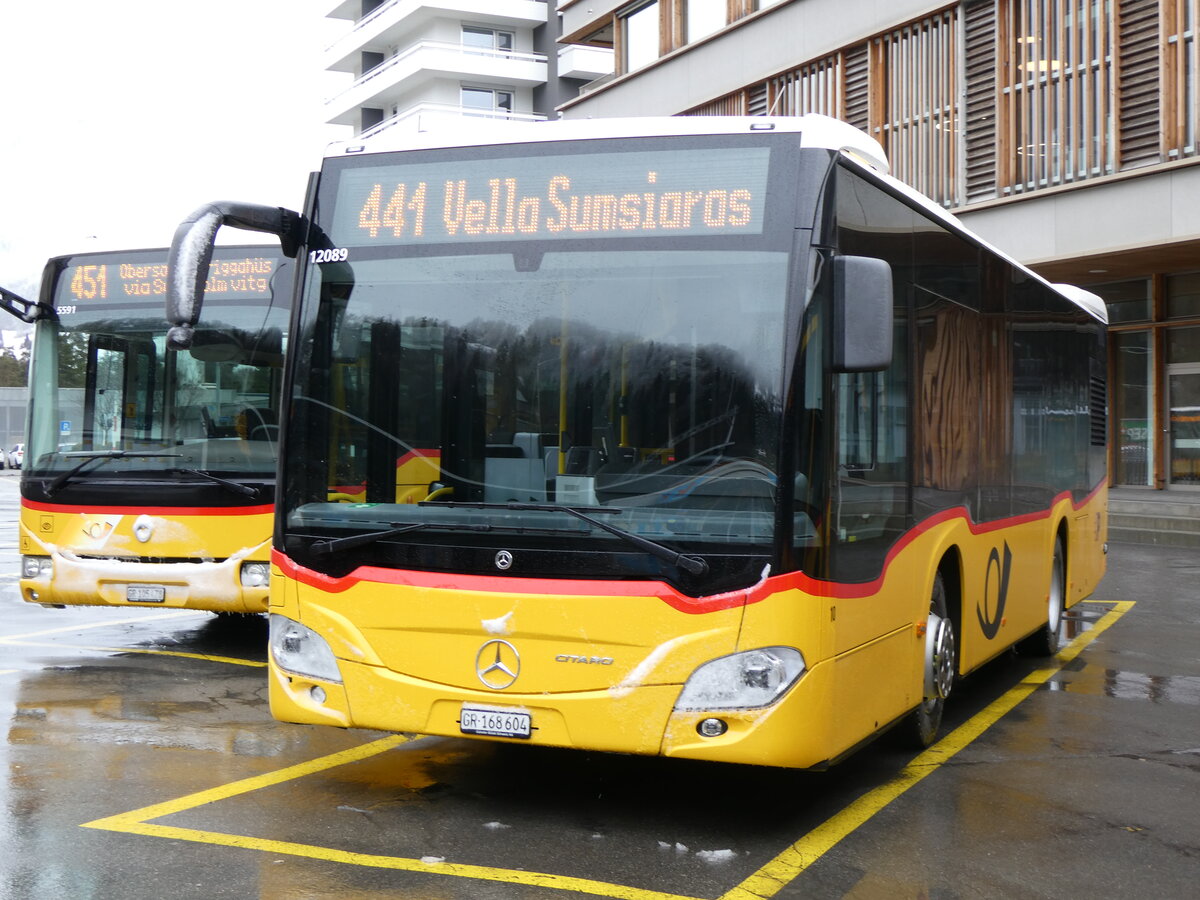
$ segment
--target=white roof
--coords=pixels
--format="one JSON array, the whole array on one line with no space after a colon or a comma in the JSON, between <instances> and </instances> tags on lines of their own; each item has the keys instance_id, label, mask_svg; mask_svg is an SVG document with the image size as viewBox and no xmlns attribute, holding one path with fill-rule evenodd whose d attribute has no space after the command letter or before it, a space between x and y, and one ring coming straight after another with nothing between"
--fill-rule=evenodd
<instances>
[{"instance_id":1,"label":"white roof","mask_svg":"<svg viewBox=\"0 0 1200 900\"><path fill-rule=\"evenodd\" d=\"M430 130L392 128L365 140L334 142L326 150L326 158L409 150L631 137L760 133L801 133L803 147L839 151L869 169L899 193L909 198L933 217L966 234L1025 273L1053 289L1103 323L1108 323L1105 303L1094 294L1073 285L1053 284L981 238L945 209L906 184L890 176L886 153L875 139L846 122L816 113L799 116L690 116L572 119L532 123L497 119L436 117L430 121Z\"/></svg>"},{"instance_id":2,"label":"white roof","mask_svg":"<svg viewBox=\"0 0 1200 900\"><path fill-rule=\"evenodd\" d=\"M889 170L886 155L876 140L845 122L822 115L811 114L791 117L743 117L697 116L573 119L532 123L498 119L440 117L430 120L431 130L388 129L372 138L331 143L326 151L326 157L338 157L349 154L503 144L612 138L776 132L803 133L803 146L830 149L845 152L867 165L882 172Z\"/></svg>"},{"instance_id":3,"label":"white roof","mask_svg":"<svg viewBox=\"0 0 1200 900\"><path fill-rule=\"evenodd\" d=\"M1088 311L1101 322L1108 324L1107 308L1103 299L1094 293L1072 284L1062 283L1053 283L1053 287L1077 304Z\"/></svg>"}]
</instances>

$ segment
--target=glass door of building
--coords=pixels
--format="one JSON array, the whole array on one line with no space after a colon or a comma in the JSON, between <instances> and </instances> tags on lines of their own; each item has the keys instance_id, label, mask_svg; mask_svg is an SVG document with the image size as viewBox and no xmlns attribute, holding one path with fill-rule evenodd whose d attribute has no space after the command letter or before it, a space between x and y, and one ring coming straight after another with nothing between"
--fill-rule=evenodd
<instances>
[{"instance_id":1,"label":"glass door of building","mask_svg":"<svg viewBox=\"0 0 1200 900\"><path fill-rule=\"evenodd\" d=\"M1170 486L1180 488L1200 488L1200 363L1173 364L1167 367L1167 428L1168 476Z\"/></svg>"}]
</instances>

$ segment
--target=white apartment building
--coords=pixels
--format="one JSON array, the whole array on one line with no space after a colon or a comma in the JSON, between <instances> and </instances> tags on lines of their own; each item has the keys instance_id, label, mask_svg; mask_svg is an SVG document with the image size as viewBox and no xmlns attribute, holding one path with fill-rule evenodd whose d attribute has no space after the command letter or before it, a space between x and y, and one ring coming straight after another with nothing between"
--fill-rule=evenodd
<instances>
[{"instance_id":1,"label":"white apartment building","mask_svg":"<svg viewBox=\"0 0 1200 900\"><path fill-rule=\"evenodd\" d=\"M348 88L327 102L327 123L352 126L358 135L367 136L392 127L412 127L433 117L491 117L533 122L556 117L555 107L577 93L580 86L613 71L611 48L558 44L558 22L554 4L545 0L343 0L333 5L327 16L349 22L347 33L325 52L325 69L355 76Z\"/></svg>"}]
</instances>

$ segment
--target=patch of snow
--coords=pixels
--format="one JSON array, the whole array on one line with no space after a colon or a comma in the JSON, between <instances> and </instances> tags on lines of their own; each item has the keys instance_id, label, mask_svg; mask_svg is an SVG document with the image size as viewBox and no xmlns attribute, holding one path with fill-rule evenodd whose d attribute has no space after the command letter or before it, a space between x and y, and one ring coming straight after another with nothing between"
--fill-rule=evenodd
<instances>
[{"instance_id":1,"label":"patch of snow","mask_svg":"<svg viewBox=\"0 0 1200 900\"><path fill-rule=\"evenodd\" d=\"M737 854L731 849L724 849L720 850L703 850L697 851L695 855L706 862L713 864L724 863L736 858Z\"/></svg>"},{"instance_id":2,"label":"patch of snow","mask_svg":"<svg viewBox=\"0 0 1200 900\"><path fill-rule=\"evenodd\" d=\"M631 671L618 684L611 686L608 690L609 695L614 698L620 698L625 696L641 685L646 676L656 667L661 660L678 646L693 639L694 635L686 635L672 639L661 644L652 651Z\"/></svg>"},{"instance_id":3,"label":"patch of snow","mask_svg":"<svg viewBox=\"0 0 1200 900\"><path fill-rule=\"evenodd\" d=\"M484 827L490 830L502 830L511 828L513 826L496 821L484 823Z\"/></svg>"},{"instance_id":4,"label":"patch of snow","mask_svg":"<svg viewBox=\"0 0 1200 900\"><path fill-rule=\"evenodd\" d=\"M205 608L241 611L243 599L240 577L241 562L257 551L259 556L267 556L270 541L237 550L222 562L166 563L137 562L132 559L152 552L152 548L161 542L195 540L194 534L183 524L163 519L150 519L154 529L153 542L149 544L135 542L132 534L118 529L120 516L117 521L100 523L93 518L90 523L108 526L102 535L99 528L90 546L86 539L78 541L77 550L111 553L124 553L128 558L84 557L69 548L35 538L43 551L53 559L55 593L69 600L73 597L89 598L83 602L93 603L98 594L103 603L124 600L127 584L158 584L165 588L165 601L154 605L169 608L186 607L193 596L205 597Z\"/></svg>"},{"instance_id":5,"label":"patch of snow","mask_svg":"<svg viewBox=\"0 0 1200 900\"><path fill-rule=\"evenodd\" d=\"M510 611L503 616L496 618L482 621L481 624L485 632L494 635L507 635L512 633L511 622L513 611Z\"/></svg>"},{"instance_id":6,"label":"patch of snow","mask_svg":"<svg viewBox=\"0 0 1200 900\"><path fill-rule=\"evenodd\" d=\"M764 585L768 578L770 573L770 564L766 564L761 572L759 580L753 585L749 587L712 595L707 595L701 599L708 601L720 601L734 598L742 594L748 600L752 594Z\"/></svg>"},{"instance_id":7,"label":"patch of snow","mask_svg":"<svg viewBox=\"0 0 1200 900\"><path fill-rule=\"evenodd\" d=\"M695 634L676 638L659 645L617 684L607 689L612 698L624 697L642 684L647 675L661 662L663 658L681 644L694 639ZM748 600L752 594L766 583L770 573L770 565L766 564L763 569L757 582L750 587L720 594L706 596L704 600L719 600L733 598L741 595Z\"/></svg>"}]
</instances>

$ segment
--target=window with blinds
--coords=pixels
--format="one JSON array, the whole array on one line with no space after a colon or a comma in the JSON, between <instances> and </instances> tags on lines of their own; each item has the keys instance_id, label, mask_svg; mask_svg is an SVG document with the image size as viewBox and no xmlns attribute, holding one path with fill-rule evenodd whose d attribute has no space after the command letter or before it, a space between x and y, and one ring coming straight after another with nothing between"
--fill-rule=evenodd
<instances>
[{"instance_id":1,"label":"window with blinds","mask_svg":"<svg viewBox=\"0 0 1200 900\"><path fill-rule=\"evenodd\" d=\"M1160 0L1162 22L1164 65L1162 94L1165 107L1163 114L1164 149L1168 158L1195 155L1197 151L1197 60L1195 37L1197 0Z\"/></svg>"},{"instance_id":2,"label":"window with blinds","mask_svg":"<svg viewBox=\"0 0 1200 900\"><path fill-rule=\"evenodd\" d=\"M818 113L835 117L840 117L844 108L841 57L839 53L797 68L767 81L768 100L772 114L793 116L808 113Z\"/></svg>"},{"instance_id":3,"label":"window with blinds","mask_svg":"<svg viewBox=\"0 0 1200 900\"><path fill-rule=\"evenodd\" d=\"M838 117L875 136L887 151L894 175L946 206L952 207L1036 190L1200 154L1200 57L1195 42L1200 0L966 0L941 11L752 84L691 110L690 114L729 113L795 115L817 112Z\"/></svg>"},{"instance_id":4,"label":"window with blinds","mask_svg":"<svg viewBox=\"0 0 1200 900\"><path fill-rule=\"evenodd\" d=\"M874 82L871 92L871 132L886 150L894 175L946 207L956 202L958 162L958 53L957 8L953 8L877 37L871 44Z\"/></svg>"},{"instance_id":5,"label":"window with blinds","mask_svg":"<svg viewBox=\"0 0 1200 900\"><path fill-rule=\"evenodd\" d=\"M1108 173L1114 168L1113 107L1111 96L1113 44L1112 11L1108 0L1013 0L1003 5L1000 46L1001 138L1001 183L1010 192L1028 191Z\"/></svg>"}]
</instances>

